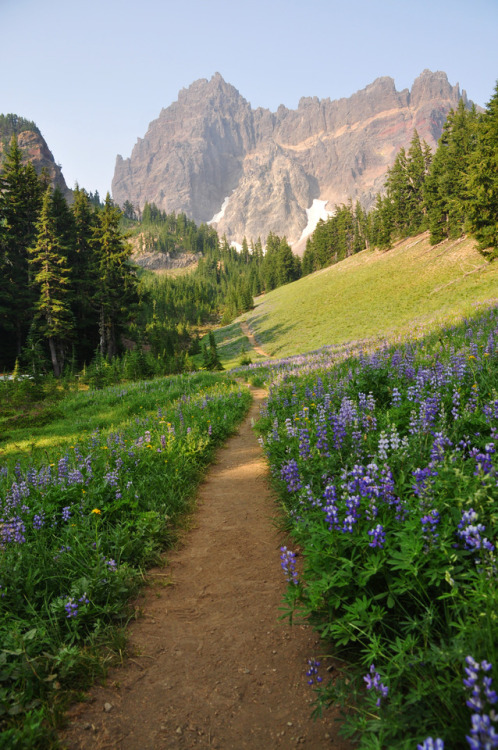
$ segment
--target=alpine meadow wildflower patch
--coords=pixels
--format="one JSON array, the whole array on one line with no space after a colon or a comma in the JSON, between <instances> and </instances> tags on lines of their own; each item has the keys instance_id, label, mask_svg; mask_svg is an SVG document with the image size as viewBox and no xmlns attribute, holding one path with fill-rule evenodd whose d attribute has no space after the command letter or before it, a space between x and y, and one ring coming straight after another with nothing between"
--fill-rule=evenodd
<instances>
[{"instance_id":1,"label":"alpine meadow wildflower patch","mask_svg":"<svg viewBox=\"0 0 498 750\"><path fill-rule=\"evenodd\" d=\"M0 469L0 747L50 747L52 731L69 693L87 686L102 664L93 656L97 646L109 641L109 631L130 619L129 600L143 578L142 573L174 539L175 525L189 506L201 473L213 455L214 448L232 432L247 410L251 394L224 377L209 372L126 385L117 392L115 388L71 396L71 407L62 400L59 409L68 408L74 419L84 422L85 403L104 413L114 401L127 401L128 418L116 427L81 434L75 442L46 454L10 462Z\"/></svg>"},{"instance_id":2,"label":"alpine meadow wildflower patch","mask_svg":"<svg viewBox=\"0 0 498 750\"><path fill-rule=\"evenodd\" d=\"M344 705L343 732L357 741L360 749L498 748L498 718L494 685L498 680L498 599L496 550L498 513L498 307L491 307L458 324L415 340L336 356L326 351L272 366L269 398L259 424L274 483L280 495L289 531L302 560L298 577L289 552L283 549L282 566L288 581L287 614L306 616L330 647L347 665L338 676L315 684L318 711L333 702Z\"/></svg>"}]
</instances>

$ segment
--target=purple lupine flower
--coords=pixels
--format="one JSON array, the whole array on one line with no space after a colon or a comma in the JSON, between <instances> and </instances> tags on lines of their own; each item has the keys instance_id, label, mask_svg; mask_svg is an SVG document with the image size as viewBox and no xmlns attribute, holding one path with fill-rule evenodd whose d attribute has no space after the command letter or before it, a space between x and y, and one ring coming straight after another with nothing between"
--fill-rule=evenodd
<instances>
[{"instance_id":1,"label":"purple lupine flower","mask_svg":"<svg viewBox=\"0 0 498 750\"><path fill-rule=\"evenodd\" d=\"M392 392L392 400L391 405L392 407L396 407L400 405L402 400L401 395L397 387L393 387Z\"/></svg>"},{"instance_id":2,"label":"purple lupine flower","mask_svg":"<svg viewBox=\"0 0 498 750\"><path fill-rule=\"evenodd\" d=\"M385 532L383 527L381 524L377 524L377 526L372 529L368 531L368 535L373 538L369 543L369 547L376 547L383 548L385 541Z\"/></svg>"},{"instance_id":3,"label":"purple lupine flower","mask_svg":"<svg viewBox=\"0 0 498 750\"><path fill-rule=\"evenodd\" d=\"M285 421L285 426L286 432L289 437L295 437L297 433L295 428L292 423L291 417L287 417Z\"/></svg>"},{"instance_id":4,"label":"purple lupine flower","mask_svg":"<svg viewBox=\"0 0 498 750\"><path fill-rule=\"evenodd\" d=\"M296 570L296 556L294 552L288 549L284 546L280 548L281 556L280 555L282 571L283 570L288 583L298 584L298 574Z\"/></svg>"},{"instance_id":5,"label":"purple lupine flower","mask_svg":"<svg viewBox=\"0 0 498 750\"><path fill-rule=\"evenodd\" d=\"M0 546L4 546L6 544L22 544L26 542L25 535L25 524L19 516L15 516L9 519L0 518Z\"/></svg>"},{"instance_id":6,"label":"purple lupine flower","mask_svg":"<svg viewBox=\"0 0 498 750\"><path fill-rule=\"evenodd\" d=\"M33 517L33 528L38 530L42 528L45 524L46 516L45 518L45 513L46 512L42 511L38 514L34 514L36 515Z\"/></svg>"},{"instance_id":7,"label":"purple lupine flower","mask_svg":"<svg viewBox=\"0 0 498 750\"><path fill-rule=\"evenodd\" d=\"M376 703L377 706L380 706L382 698L386 698L388 694L388 687L382 684L380 674L376 671L374 663L372 663L369 670L369 673L365 676L363 678L366 684L368 690L373 690L378 693L378 697Z\"/></svg>"},{"instance_id":8,"label":"purple lupine flower","mask_svg":"<svg viewBox=\"0 0 498 750\"><path fill-rule=\"evenodd\" d=\"M336 490L333 484L328 484L325 489L323 495L325 502L323 509L326 515L326 520L331 531L340 527L339 520L339 511L338 513Z\"/></svg>"},{"instance_id":9,"label":"purple lupine flower","mask_svg":"<svg viewBox=\"0 0 498 750\"><path fill-rule=\"evenodd\" d=\"M418 468L411 473L415 478L415 483L412 487L414 494L422 500L426 500L430 497L430 493L434 484L434 480L433 477L437 476L437 472L431 464L424 469Z\"/></svg>"},{"instance_id":10,"label":"purple lupine flower","mask_svg":"<svg viewBox=\"0 0 498 750\"><path fill-rule=\"evenodd\" d=\"M68 472L69 461L69 457L66 455L58 461L58 478L61 483L66 479Z\"/></svg>"},{"instance_id":11,"label":"purple lupine flower","mask_svg":"<svg viewBox=\"0 0 498 750\"><path fill-rule=\"evenodd\" d=\"M460 396L459 391L455 388L453 392L452 401L453 403L453 407L451 411L454 420L458 420L459 416Z\"/></svg>"},{"instance_id":12,"label":"purple lupine flower","mask_svg":"<svg viewBox=\"0 0 498 750\"><path fill-rule=\"evenodd\" d=\"M69 472L67 478L67 484L70 486L77 484L83 484L85 480L82 473L79 469L74 469Z\"/></svg>"},{"instance_id":13,"label":"purple lupine flower","mask_svg":"<svg viewBox=\"0 0 498 750\"><path fill-rule=\"evenodd\" d=\"M468 455L476 461L476 467L474 473L475 477L481 474L486 475L492 471L493 465L491 456L495 453L495 447L494 443L488 443L485 447L484 452L480 451L476 448L471 449Z\"/></svg>"},{"instance_id":14,"label":"purple lupine flower","mask_svg":"<svg viewBox=\"0 0 498 750\"><path fill-rule=\"evenodd\" d=\"M388 456L387 452L389 448L389 439L385 431L382 431L380 434L378 444L378 454L381 461L387 461Z\"/></svg>"},{"instance_id":15,"label":"purple lupine flower","mask_svg":"<svg viewBox=\"0 0 498 750\"><path fill-rule=\"evenodd\" d=\"M316 683L318 684L322 682L323 678L319 674L320 661L319 661L314 658L307 659L308 669L306 672L306 676L309 678L307 682L311 686Z\"/></svg>"},{"instance_id":16,"label":"purple lupine flower","mask_svg":"<svg viewBox=\"0 0 498 750\"><path fill-rule=\"evenodd\" d=\"M106 473L104 477L105 482L111 487L117 487L119 478L118 471L116 470L111 470Z\"/></svg>"},{"instance_id":17,"label":"purple lupine flower","mask_svg":"<svg viewBox=\"0 0 498 750\"><path fill-rule=\"evenodd\" d=\"M330 456L327 435L327 429L325 424L318 424L316 428L316 448L322 455L326 456Z\"/></svg>"},{"instance_id":18,"label":"purple lupine flower","mask_svg":"<svg viewBox=\"0 0 498 750\"><path fill-rule=\"evenodd\" d=\"M479 663L470 655L465 658L466 665L465 669L466 677L463 681L464 686L470 691L470 696L465 704L472 710L480 712L487 708L487 704L494 705L498 702L498 696L495 690L492 689L492 678L485 675L492 670L492 664L484 660Z\"/></svg>"},{"instance_id":19,"label":"purple lupine flower","mask_svg":"<svg viewBox=\"0 0 498 750\"><path fill-rule=\"evenodd\" d=\"M458 525L457 534L465 543L465 548L471 550L485 549L489 552L494 551L494 545L485 537L480 536L486 530L484 525L480 523L476 523L479 515L471 508L467 511L463 511L461 520Z\"/></svg>"},{"instance_id":20,"label":"purple lupine flower","mask_svg":"<svg viewBox=\"0 0 498 750\"><path fill-rule=\"evenodd\" d=\"M453 443L442 432L434 433L434 439L433 444L431 450L431 463L443 460L446 447L453 447Z\"/></svg>"},{"instance_id":21,"label":"purple lupine flower","mask_svg":"<svg viewBox=\"0 0 498 750\"><path fill-rule=\"evenodd\" d=\"M310 439L308 427L304 426L299 429L299 454L302 459L305 460L309 457L310 453Z\"/></svg>"},{"instance_id":22,"label":"purple lupine flower","mask_svg":"<svg viewBox=\"0 0 498 750\"><path fill-rule=\"evenodd\" d=\"M297 463L293 458L288 463L282 465L280 475L281 475L281 479L287 483L287 491L291 493L296 492L302 488L302 484L299 473L299 469Z\"/></svg>"},{"instance_id":23,"label":"purple lupine flower","mask_svg":"<svg viewBox=\"0 0 498 750\"><path fill-rule=\"evenodd\" d=\"M444 744L443 740L439 738L434 739L431 737L429 737L424 740L422 744L417 744L417 750L444 750Z\"/></svg>"},{"instance_id":24,"label":"purple lupine flower","mask_svg":"<svg viewBox=\"0 0 498 750\"><path fill-rule=\"evenodd\" d=\"M112 558L108 560L107 558L102 555L102 561L109 569L110 570L117 570L118 568L116 561L112 559Z\"/></svg>"},{"instance_id":25,"label":"purple lupine flower","mask_svg":"<svg viewBox=\"0 0 498 750\"><path fill-rule=\"evenodd\" d=\"M471 718L471 726L470 735L465 736L471 750L490 750L493 748L498 748L498 734L492 722L490 715L484 714L473 714Z\"/></svg>"},{"instance_id":26,"label":"purple lupine flower","mask_svg":"<svg viewBox=\"0 0 498 750\"><path fill-rule=\"evenodd\" d=\"M64 607L66 611L66 618L73 618L77 617L78 613L78 605L71 596L65 604Z\"/></svg>"},{"instance_id":27,"label":"purple lupine flower","mask_svg":"<svg viewBox=\"0 0 498 750\"><path fill-rule=\"evenodd\" d=\"M440 536L437 532L437 528L440 521L440 515L438 511L433 508L428 514L424 515L421 519L423 538L425 542L424 551L428 551L434 544L435 540Z\"/></svg>"},{"instance_id":28,"label":"purple lupine flower","mask_svg":"<svg viewBox=\"0 0 498 750\"><path fill-rule=\"evenodd\" d=\"M71 506L66 506L64 507L63 507L61 515L62 515L62 520L65 522L69 521L71 517Z\"/></svg>"}]
</instances>

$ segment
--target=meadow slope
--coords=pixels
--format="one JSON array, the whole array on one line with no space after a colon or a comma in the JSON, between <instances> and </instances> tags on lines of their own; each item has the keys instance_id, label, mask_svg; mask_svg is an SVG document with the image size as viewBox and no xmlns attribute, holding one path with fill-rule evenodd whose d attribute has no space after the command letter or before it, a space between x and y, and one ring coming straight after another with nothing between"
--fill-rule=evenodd
<instances>
[{"instance_id":1,"label":"meadow slope","mask_svg":"<svg viewBox=\"0 0 498 750\"><path fill-rule=\"evenodd\" d=\"M421 333L434 326L458 319L474 311L476 304L498 297L498 264L488 263L475 248L475 241L469 238L447 241L435 246L429 244L428 233L399 242L391 251L366 250L343 261L257 298L254 309L241 317L250 327L261 347L272 356L282 357L314 350L322 346L368 338ZM219 351L223 361L223 345ZM222 328L218 340L223 339Z\"/></svg>"}]
</instances>

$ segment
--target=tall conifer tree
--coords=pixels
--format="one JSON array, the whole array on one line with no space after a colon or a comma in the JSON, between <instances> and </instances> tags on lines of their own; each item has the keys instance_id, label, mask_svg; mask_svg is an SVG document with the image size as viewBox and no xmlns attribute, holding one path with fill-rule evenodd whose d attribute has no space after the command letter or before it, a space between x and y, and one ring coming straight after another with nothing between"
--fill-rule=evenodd
<instances>
[{"instance_id":1,"label":"tall conifer tree","mask_svg":"<svg viewBox=\"0 0 498 750\"><path fill-rule=\"evenodd\" d=\"M65 350L72 333L74 323L69 301L70 290L69 281L69 271L63 244L57 233L56 222L52 212L51 192L49 188L44 194L42 207L37 227L36 243L29 250L29 262L32 269L31 286L36 296L35 307L39 330L48 342L53 369L56 377L60 376L64 367Z\"/></svg>"},{"instance_id":2,"label":"tall conifer tree","mask_svg":"<svg viewBox=\"0 0 498 750\"><path fill-rule=\"evenodd\" d=\"M102 210L99 212L93 234L95 292L93 296L93 302L98 313L99 323L99 350L101 355L111 359L118 353L120 333L133 315L138 301L138 282L134 271L129 263L131 248L121 233L119 226L121 211L115 206L108 192Z\"/></svg>"},{"instance_id":3,"label":"tall conifer tree","mask_svg":"<svg viewBox=\"0 0 498 750\"><path fill-rule=\"evenodd\" d=\"M469 229L478 241L480 250L485 254L493 258L498 257L498 81L494 93L486 109L479 122L476 147L470 160L469 178L467 184L470 198L469 207Z\"/></svg>"},{"instance_id":4,"label":"tall conifer tree","mask_svg":"<svg viewBox=\"0 0 498 750\"><path fill-rule=\"evenodd\" d=\"M41 189L40 182L32 164L23 164L22 154L15 135L13 135L0 181L0 225L2 229L0 236L0 327L13 338L16 356L20 355L29 328L32 303L31 288L29 282L28 249L32 244L36 233L36 223L41 205Z\"/></svg>"}]
</instances>

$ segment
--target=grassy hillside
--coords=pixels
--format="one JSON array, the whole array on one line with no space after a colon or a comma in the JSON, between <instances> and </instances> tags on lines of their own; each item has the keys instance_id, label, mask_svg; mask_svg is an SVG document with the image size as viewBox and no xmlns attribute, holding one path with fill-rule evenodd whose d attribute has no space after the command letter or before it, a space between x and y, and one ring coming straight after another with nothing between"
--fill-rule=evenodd
<instances>
[{"instance_id":1,"label":"grassy hillside","mask_svg":"<svg viewBox=\"0 0 498 750\"><path fill-rule=\"evenodd\" d=\"M313 350L325 345L391 334L411 334L471 313L477 303L498 297L498 264L489 263L476 251L474 240L466 238L430 246L427 233L398 243L391 251L366 250L340 263L277 289L257 299L255 309L244 316L263 349L273 356L281 357ZM219 351L225 361L221 328Z\"/></svg>"}]
</instances>

